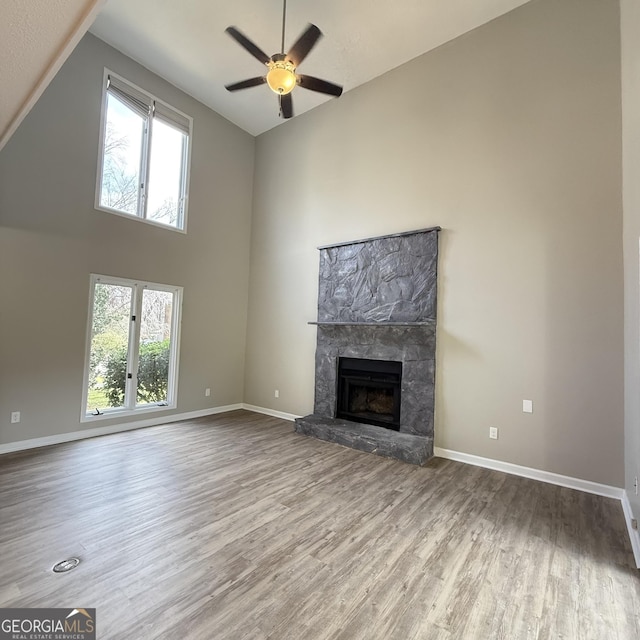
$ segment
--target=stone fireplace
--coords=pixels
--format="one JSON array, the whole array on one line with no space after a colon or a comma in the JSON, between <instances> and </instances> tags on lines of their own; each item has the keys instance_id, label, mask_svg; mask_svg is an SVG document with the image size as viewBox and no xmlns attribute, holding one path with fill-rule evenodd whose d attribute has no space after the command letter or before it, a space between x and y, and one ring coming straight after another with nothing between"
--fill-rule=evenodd
<instances>
[{"instance_id":1,"label":"stone fireplace","mask_svg":"<svg viewBox=\"0 0 640 640\"><path fill-rule=\"evenodd\" d=\"M318 309L317 336L315 371L315 397L313 414L296 420L295 430L300 433L381 455L393 457L415 464L422 464L433 455L437 261L439 228L427 229L320 248L320 273Z\"/></svg>"}]
</instances>

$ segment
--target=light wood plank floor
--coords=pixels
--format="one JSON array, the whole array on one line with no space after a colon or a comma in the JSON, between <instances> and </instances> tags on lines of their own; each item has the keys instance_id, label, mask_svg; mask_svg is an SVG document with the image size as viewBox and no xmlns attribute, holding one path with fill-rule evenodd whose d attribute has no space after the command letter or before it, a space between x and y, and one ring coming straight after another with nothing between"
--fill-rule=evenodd
<instances>
[{"instance_id":1,"label":"light wood plank floor","mask_svg":"<svg viewBox=\"0 0 640 640\"><path fill-rule=\"evenodd\" d=\"M472 640L499 639L631 640L640 638L640 578L633 559L619 502L438 458L421 468L296 435L290 423L243 411L236 412L0 457L0 607L96 607L99 638L118 640L174 639L369 640ZM69 556L79 556L83 563L69 574L52 574L51 565Z\"/></svg>"}]
</instances>

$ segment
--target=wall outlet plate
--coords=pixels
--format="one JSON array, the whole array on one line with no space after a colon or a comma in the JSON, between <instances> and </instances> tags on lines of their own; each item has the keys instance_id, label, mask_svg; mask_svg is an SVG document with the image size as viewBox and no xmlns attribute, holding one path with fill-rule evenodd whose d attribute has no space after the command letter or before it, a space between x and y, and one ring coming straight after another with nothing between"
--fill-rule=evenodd
<instances>
[{"instance_id":1,"label":"wall outlet plate","mask_svg":"<svg viewBox=\"0 0 640 640\"><path fill-rule=\"evenodd\" d=\"M526 413L532 413L533 411L533 404L532 400L523 400L522 411Z\"/></svg>"},{"instance_id":2,"label":"wall outlet plate","mask_svg":"<svg viewBox=\"0 0 640 640\"><path fill-rule=\"evenodd\" d=\"M11 422L12 424L19 423L21 419L21 415L19 411L16 411L11 413Z\"/></svg>"},{"instance_id":3,"label":"wall outlet plate","mask_svg":"<svg viewBox=\"0 0 640 640\"><path fill-rule=\"evenodd\" d=\"M205 391L205 396L208 397L211 395L211 390L210 388L206 388Z\"/></svg>"},{"instance_id":4,"label":"wall outlet plate","mask_svg":"<svg viewBox=\"0 0 640 640\"><path fill-rule=\"evenodd\" d=\"M489 430L489 437L492 439L498 439L498 428L496 427L490 427Z\"/></svg>"}]
</instances>

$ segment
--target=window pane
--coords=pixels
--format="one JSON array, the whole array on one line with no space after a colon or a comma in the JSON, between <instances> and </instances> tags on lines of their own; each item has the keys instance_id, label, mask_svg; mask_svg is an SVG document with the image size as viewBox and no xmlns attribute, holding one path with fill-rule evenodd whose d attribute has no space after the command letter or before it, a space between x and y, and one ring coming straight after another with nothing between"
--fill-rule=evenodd
<instances>
[{"instance_id":1,"label":"window pane","mask_svg":"<svg viewBox=\"0 0 640 640\"><path fill-rule=\"evenodd\" d=\"M132 287L108 284L96 283L94 293L93 312L89 368L89 382L85 409L87 413L93 413L97 409L101 411L106 408L119 408L124 406L127 364L128 341L133 291Z\"/></svg>"},{"instance_id":2,"label":"window pane","mask_svg":"<svg viewBox=\"0 0 640 640\"><path fill-rule=\"evenodd\" d=\"M112 93L108 93L102 179L100 203L104 206L134 215L138 214L141 156L142 152L145 118L133 110L117 98Z\"/></svg>"},{"instance_id":3,"label":"window pane","mask_svg":"<svg viewBox=\"0 0 640 640\"><path fill-rule=\"evenodd\" d=\"M159 222L172 226L182 227L180 216L180 207L182 195L184 145L188 136L158 119L154 118L150 157L150 172L147 195L147 218Z\"/></svg>"},{"instance_id":4,"label":"window pane","mask_svg":"<svg viewBox=\"0 0 640 640\"><path fill-rule=\"evenodd\" d=\"M142 309L140 329L137 400L137 404L162 403L167 402L168 392L170 356L171 350L171 335L173 311L173 293L149 289L144 289L142 300Z\"/></svg>"}]
</instances>

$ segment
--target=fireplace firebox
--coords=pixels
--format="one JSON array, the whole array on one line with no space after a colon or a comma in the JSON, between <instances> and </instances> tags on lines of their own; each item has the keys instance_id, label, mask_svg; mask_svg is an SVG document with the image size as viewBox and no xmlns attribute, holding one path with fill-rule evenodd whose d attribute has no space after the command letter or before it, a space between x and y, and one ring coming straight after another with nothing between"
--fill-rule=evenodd
<instances>
[{"instance_id":1,"label":"fireplace firebox","mask_svg":"<svg viewBox=\"0 0 640 640\"><path fill-rule=\"evenodd\" d=\"M338 361L337 392L337 417L357 422L384 427L396 431L400 430L402 362L340 357Z\"/></svg>"}]
</instances>

